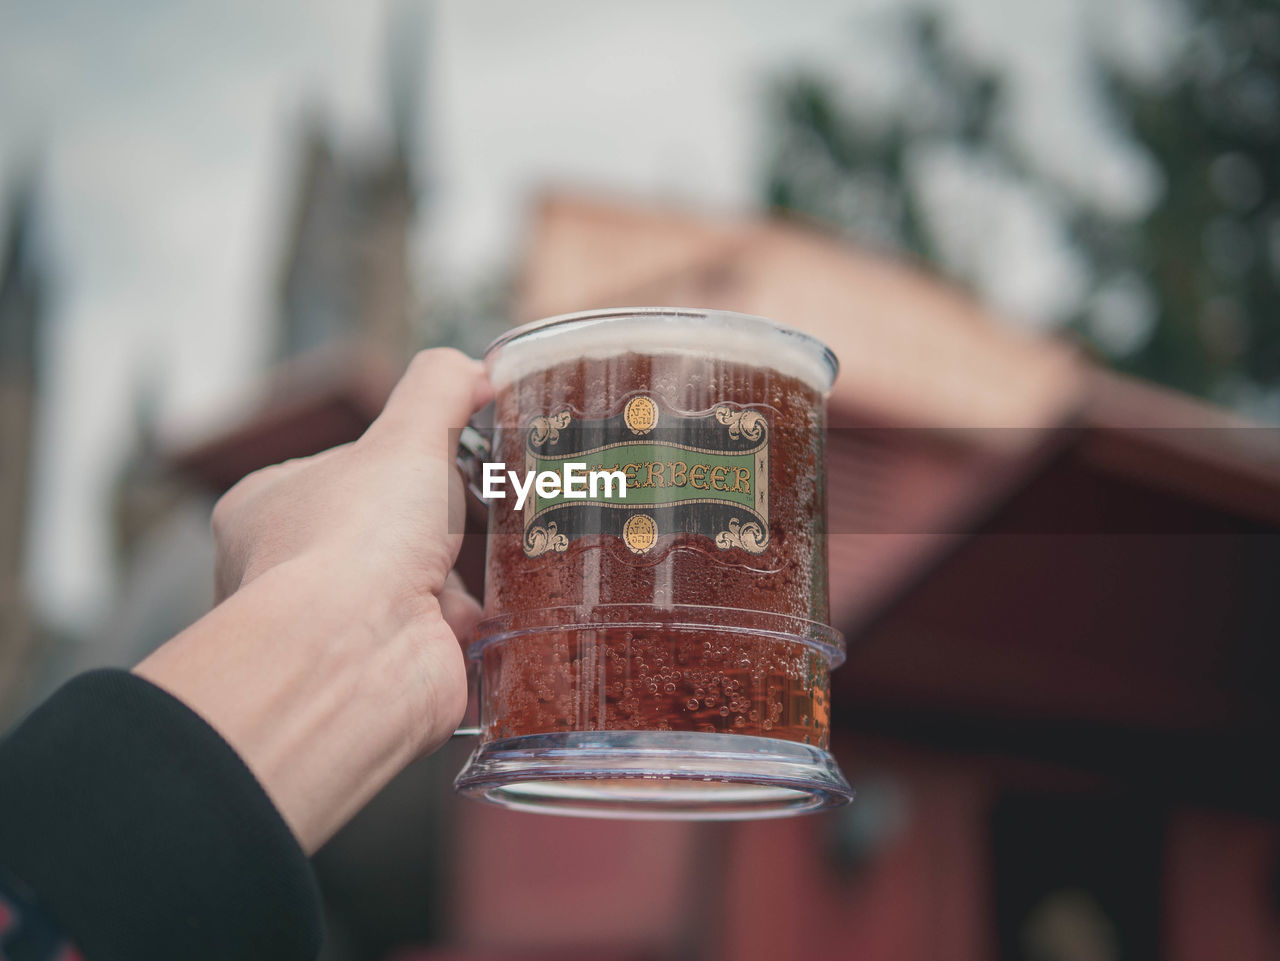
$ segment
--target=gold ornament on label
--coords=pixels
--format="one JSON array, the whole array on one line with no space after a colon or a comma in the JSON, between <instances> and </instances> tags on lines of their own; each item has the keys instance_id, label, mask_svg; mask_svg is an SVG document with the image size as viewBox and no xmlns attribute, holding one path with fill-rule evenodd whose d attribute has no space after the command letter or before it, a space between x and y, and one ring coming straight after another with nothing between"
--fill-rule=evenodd
<instances>
[{"instance_id":1,"label":"gold ornament on label","mask_svg":"<svg viewBox=\"0 0 1280 961\"><path fill-rule=\"evenodd\" d=\"M767 423L763 415L753 410L735 410L731 408L722 406L715 409L715 416L718 422L728 427L728 434L731 439L745 438L752 441L759 440L763 437Z\"/></svg>"},{"instance_id":2,"label":"gold ornament on label","mask_svg":"<svg viewBox=\"0 0 1280 961\"><path fill-rule=\"evenodd\" d=\"M767 547L767 536L761 526L753 520L743 524L739 518L732 518L728 523L728 530L717 534L715 541L718 548L725 549L736 547L744 550L752 554L762 553Z\"/></svg>"},{"instance_id":3,"label":"gold ornament on label","mask_svg":"<svg viewBox=\"0 0 1280 961\"><path fill-rule=\"evenodd\" d=\"M643 554L652 549L657 539L657 524L653 517L647 514L638 513L631 516L625 523L623 527L623 539L628 549L637 554Z\"/></svg>"},{"instance_id":4,"label":"gold ornament on label","mask_svg":"<svg viewBox=\"0 0 1280 961\"><path fill-rule=\"evenodd\" d=\"M648 396L638 396L631 399L625 406L623 416L627 427L634 434L641 435L649 432L656 426L659 415L658 405Z\"/></svg>"},{"instance_id":5,"label":"gold ornament on label","mask_svg":"<svg viewBox=\"0 0 1280 961\"><path fill-rule=\"evenodd\" d=\"M554 522L549 522L545 527L535 526L528 529L525 534L524 541L525 554L529 557L536 557L548 552L563 552L567 549L569 541L565 535L558 532L558 525Z\"/></svg>"},{"instance_id":6,"label":"gold ornament on label","mask_svg":"<svg viewBox=\"0 0 1280 961\"><path fill-rule=\"evenodd\" d=\"M571 414L569 410L564 410L554 415L535 417L531 423L529 434L530 445L538 446L548 442L554 444L558 440L560 430L566 428L571 420Z\"/></svg>"}]
</instances>

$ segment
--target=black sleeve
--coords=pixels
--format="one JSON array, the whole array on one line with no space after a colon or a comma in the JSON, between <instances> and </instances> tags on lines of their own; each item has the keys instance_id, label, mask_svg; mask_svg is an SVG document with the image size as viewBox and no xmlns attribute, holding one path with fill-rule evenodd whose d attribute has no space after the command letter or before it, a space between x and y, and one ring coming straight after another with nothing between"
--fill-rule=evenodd
<instances>
[{"instance_id":1,"label":"black sleeve","mask_svg":"<svg viewBox=\"0 0 1280 961\"><path fill-rule=\"evenodd\" d=\"M321 929L318 891L308 861L278 811L240 757L206 722L171 695L125 671L95 671L70 681L0 742L0 868L25 885L90 961L252 961L309 961L318 953Z\"/></svg>"}]
</instances>

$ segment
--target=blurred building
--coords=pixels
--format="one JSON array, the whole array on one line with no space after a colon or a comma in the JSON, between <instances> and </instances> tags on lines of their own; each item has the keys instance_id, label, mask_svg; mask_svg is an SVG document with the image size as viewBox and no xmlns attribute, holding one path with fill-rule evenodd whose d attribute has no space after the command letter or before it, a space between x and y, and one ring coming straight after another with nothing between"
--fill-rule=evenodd
<instances>
[{"instance_id":1,"label":"blurred building","mask_svg":"<svg viewBox=\"0 0 1280 961\"><path fill-rule=\"evenodd\" d=\"M34 179L23 179L13 189L8 221L0 235L0 706L0 724L8 719L14 688L30 669L31 647L37 635L25 583L31 480L35 450L35 429L43 336L50 290L49 270L36 239L36 193Z\"/></svg>"},{"instance_id":2,"label":"blurred building","mask_svg":"<svg viewBox=\"0 0 1280 961\"><path fill-rule=\"evenodd\" d=\"M469 804L459 807L459 939L523 958L533 941L564 951L625 940L634 956L1112 959L1270 958L1279 954L1280 780L1269 760L1280 744L1280 661L1275 652L1280 610L1271 582L1280 566L1280 449L1276 434L1176 394L1104 372L1053 343L1014 332L968 297L907 266L866 254L797 223L702 219L680 211L555 195L538 209L525 270L520 319L597 306L657 303L708 305L767 315L818 334L843 362L832 398L829 471L833 620L850 637L850 660L833 678L835 750L862 798L843 812L795 821L724 826L716 842L701 828L631 825L584 828L553 819L531 832L521 816Z\"/></svg>"},{"instance_id":3,"label":"blurred building","mask_svg":"<svg viewBox=\"0 0 1280 961\"><path fill-rule=\"evenodd\" d=\"M303 132L293 214L287 229L279 288L278 360L288 360L337 343L356 342L399 359L412 347L411 320L415 312L408 270L408 237L415 210L409 163L398 138L390 150L338 151L321 123L313 118Z\"/></svg>"},{"instance_id":4,"label":"blurred building","mask_svg":"<svg viewBox=\"0 0 1280 961\"><path fill-rule=\"evenodd\" d=\"M535 211L514 319L620 304L677 304L737 309L781 319L823 337L843 361L832 404L828 467L842 478L830 487L833 620L850 637L850 661L834 675L834 748L861 797L848 810L791 821L717 825L596 822L522 815L452 798L448 785L467 748L456 743L403 775L319 857L339 923L330 957L381 957L394 945L425 944L395 957L444 961L561 959L877 957L1064 961L1225 956L1262 961L1280 950L1276 897L1280 782L1269 759L1280 745L1275 644L1280 616L1271 581L1280 563L1280 458L1275 435L1196 401L1097 369L1062 345L1014 331L965 294L909 266L859 250L801 223L713 218L647 205L553 194ZM257 466L349 439L377 412L395 371L349 364L175 459L182 470L215 492ZM468 536L459 567L478 592L484 539Z\"/></svg>"}]
</instances>

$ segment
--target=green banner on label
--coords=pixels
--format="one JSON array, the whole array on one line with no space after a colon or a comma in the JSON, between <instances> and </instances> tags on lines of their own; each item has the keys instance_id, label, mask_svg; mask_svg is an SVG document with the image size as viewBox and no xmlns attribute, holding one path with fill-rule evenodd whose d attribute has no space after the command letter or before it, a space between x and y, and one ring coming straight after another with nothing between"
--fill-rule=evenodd
<instances>
[{"instance_id":1,"label":"green banner on label","mask_svg":"<svg viewBox=\"0 0 1280 961\"><path fill-rule=\"evenodd\" d=\"M769 428L761 410L722 404L703 414L684 414L661 407L652 396L633 396L618 415L581 421L566 409L534 418L526 429L525 469L538 475L557 474L561 483L549 485L545 496L535 486L524 508L525 552L531 556L565 551L576 538L602 534L617 535L635 553L649 553L666 535L702 535L712 540L719 549L761 553L768 547ZM625 495L616 476L607 476L615 472L625 477ZM566 475L567 464L580 465Z\"/></svg>"},{"instance_id":2,"label":"green banner on label","mask_svg":"<svg viewBox=\"0 0 1280 961\"><path fill-rule=\"evenodd\" d=\"M692 450L674 443L618 443L597 451L556 458L534 457L534 470L561 472L568 463L586 464L585 470L575 473L574 492L587 495L569 497L563 492L548 498L533 495L534 514L561 503L607 503L639 506L713 500L739 504L749 509L755 506L757 452L719 453ZM589 483L590 472L620 471L626 479L626 497L617 497L617 486L607 486L602 478Z\"/></svg>"}]
</instances>

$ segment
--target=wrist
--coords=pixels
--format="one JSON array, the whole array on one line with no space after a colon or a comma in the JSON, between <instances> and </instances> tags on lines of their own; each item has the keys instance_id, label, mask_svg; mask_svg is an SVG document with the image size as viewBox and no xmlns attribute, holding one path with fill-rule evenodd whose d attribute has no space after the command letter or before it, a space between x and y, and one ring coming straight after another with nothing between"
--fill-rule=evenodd
<instances>
[{"instance_id":1,"label":"wrist","mask_svg":"<svg viewBox=\"0 0 1280 961\"><path fill-rule=\"evenodd\" d=\"M335 578L332 558L311 556L294 559L263 573L142 663L136 672L183 700L222 734L257 776L306 850L314 850L411 760L450 732L466 701L461 650L442 620L436 598L406 596L378 583L374 571L353 570L348 578Z\"/></svg>"}]
</instances>

